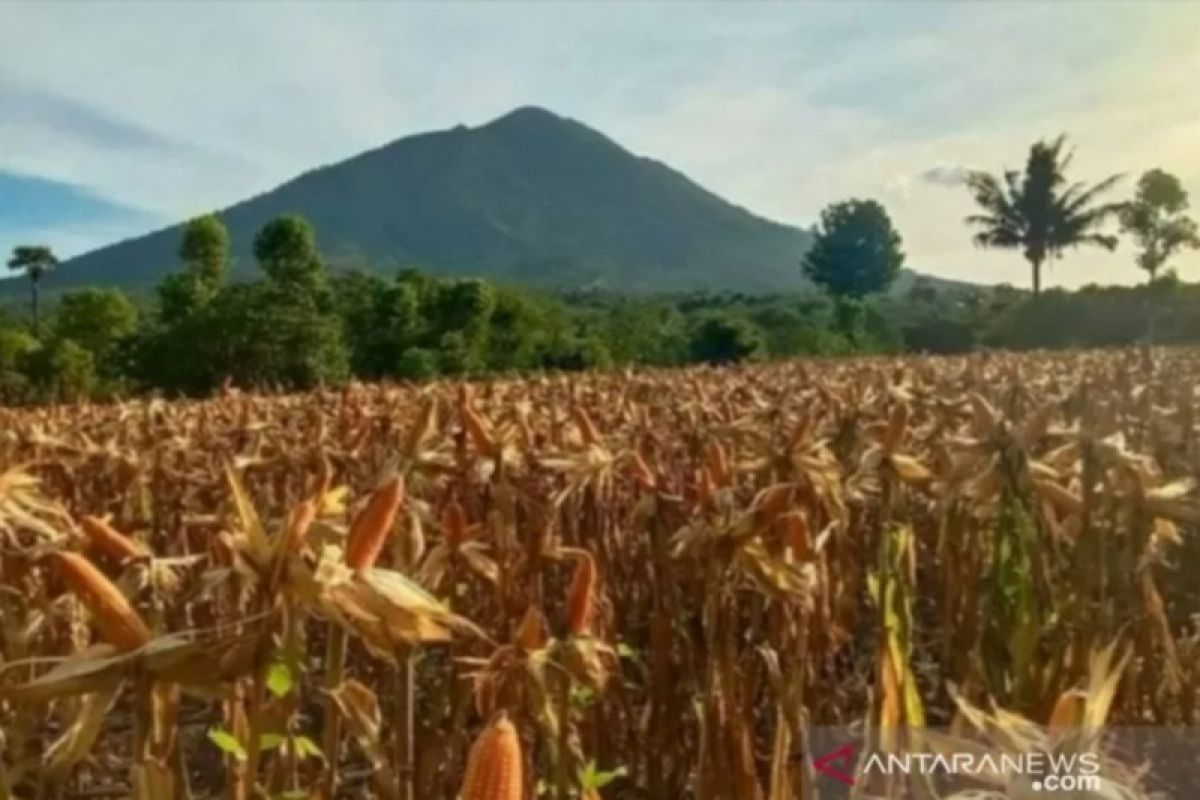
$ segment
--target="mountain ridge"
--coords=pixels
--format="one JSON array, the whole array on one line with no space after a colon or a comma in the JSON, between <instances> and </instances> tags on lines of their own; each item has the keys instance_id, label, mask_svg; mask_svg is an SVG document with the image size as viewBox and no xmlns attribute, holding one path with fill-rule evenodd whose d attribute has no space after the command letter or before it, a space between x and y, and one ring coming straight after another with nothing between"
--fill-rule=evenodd
<instances>
[{"instance_id":1,"label":"mountain ridge","mask_svg":"<svg viewBox=\"0 0 1200 800\"><path fill-rule=\"evenodd\" d=\"M255 232L271 218L284 213L298 213L313 222L321 251L334 267L360 266L387 272L406 264L442 274L465 275L548 288L600 288L634 292L712 290L757 292L799 290L805 286L798 263L812 236L807 231L770 220L725 200L658 159L632 153L598 130L540 107L522 106L474 128L463 125L406 136L339 161L315 167L277 186L216 212L230 229L237 280L255 275L250 249ZM69 260L43 281L50 292L84 284L146 289L176 268L181 223L102 247Z\"/></svg>"}]
</instances>

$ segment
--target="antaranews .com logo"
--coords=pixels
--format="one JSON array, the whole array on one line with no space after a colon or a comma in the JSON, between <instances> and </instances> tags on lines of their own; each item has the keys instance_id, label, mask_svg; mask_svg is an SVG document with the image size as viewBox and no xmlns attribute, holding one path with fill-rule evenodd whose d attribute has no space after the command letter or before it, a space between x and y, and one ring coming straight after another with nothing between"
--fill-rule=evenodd
<instances>
[{"instance_id":1,"label":"antaranews .com logo","mask_svg":"<svg viewBox=\"0 0 1200 800\"><path fill-rule=\"evenodd\" d=\"M851 787L863 781L868 784L890 782L917 776L940 781L961 779L972 783L1018 785L1026 786L1034 792L1099 792L1103 785L1100 756L1093 752L1056 753L1039 751L1015 754L998 754L974 752L949 752L862 753L855 743L847 743L814 757L812 768L824 778Z\"/></svg>"}]
</instances>

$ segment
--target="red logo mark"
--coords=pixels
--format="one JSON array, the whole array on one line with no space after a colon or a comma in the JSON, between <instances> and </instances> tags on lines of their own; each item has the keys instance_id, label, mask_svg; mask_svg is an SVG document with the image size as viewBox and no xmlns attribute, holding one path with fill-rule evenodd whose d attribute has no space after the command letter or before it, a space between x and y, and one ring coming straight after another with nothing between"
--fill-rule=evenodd
<instances>
[{"instance_id":1,"label":"red logo mark","mask_svg":"<svg viewBox=\"0 0 1200 800\"><path fill-rule=\"evenodd\" d=\"M855 747L851 742L815 759L813 763L815 769L821 773L848 786L853 786L855 781L851 774L854 768ZM844 765L839 769L839 764Z\"/></svg>"}]
</instances>

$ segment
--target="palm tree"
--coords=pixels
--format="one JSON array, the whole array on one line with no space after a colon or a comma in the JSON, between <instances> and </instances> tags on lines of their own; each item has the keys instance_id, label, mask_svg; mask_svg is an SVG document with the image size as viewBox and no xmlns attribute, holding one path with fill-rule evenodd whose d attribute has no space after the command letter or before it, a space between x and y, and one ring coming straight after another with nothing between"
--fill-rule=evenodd
<instances>
[{"instance_id":1,"label":"palm tree","mask_svg":"<svg viewBox=\"0 0 1200 800\"><path fill-rule=\"evenodd\" d=\"M16 246L8 263L8 267L13 270L24 270L30 279L32 295L31 299L32 325L34 334L38 334L39 283L43 275L57 267L58 261L49 247L40 246Z\"/></svg>"},{"instance_id":2,"label":"palm tree","mask_svg":"<svg viewBox=\"0 0 1200 800\"><path fill-rule=\"evenodd\" d=\"M1012 249L1020 249L1032 268L1033 293L1038 294L1041 287L1041 266L1048 260L1061 256L1063 250L1082 245L1096 245L1111 251L1116 246L1117 238L1100 232L1100 228L1124 206L1120 203L1094 204L1097 197L1112 188L1121 176L1115 175L1089 187L1081 183L1068 184L1064 174L1072 159L1072 151L1065 151L1066 137L1060 136L1051 142L1039 141L1032 146L1023 172L1007 171L999 178L985 172L971 172L966 182L976 201L985 213L968 216L966 222L980 229L973 238L976 246Z\"/></svg>"}]
</instances>

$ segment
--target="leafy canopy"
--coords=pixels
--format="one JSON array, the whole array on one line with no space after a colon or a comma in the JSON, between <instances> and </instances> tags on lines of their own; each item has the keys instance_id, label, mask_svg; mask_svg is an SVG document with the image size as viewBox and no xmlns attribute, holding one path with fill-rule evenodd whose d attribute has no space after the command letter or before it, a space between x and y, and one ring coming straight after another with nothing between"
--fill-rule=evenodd
<instances>
[{"instance_id":1,"label":"leafy canopy","mask_svg":"<svg viewBox=\"0 0 1200 800\"><path fill-rule=\"evenodd\" d=\"M179 257L186 271L200 281L209 291L214 291L222 285L228 271L230 252L230 238L226 225L214 214L208 214L190 220L184 227L178 252Z\"/></svg>"},{"instance_id":2,"label":"leafy canopy","mask_svg":"<svg viewBox=\"0 0 1200 800\"><path fill-rule=\"evenodd\" d=\"M1185 214L1188 207L1187 193L1176 176L1155 168L1143 174L1138 183L1135 198L1120 210L1121 230L1132 235L1140 250L1137 259L1138 266L1148 272L1152 282L1161 268L1174 254L1183 249L1200 247L1197 223Z\"/></svg>"},{"instance_id":3,"label":"leafy canopy","mask_svg":"<svg viewBox=\"0 0 1200 800\"><path fill-rule=\"evenodd\" d=\"M293 215L285 215L268 222L256 235L253 246L255 256L261 268L270 280L281 286L310 291L318 289L324 282L324 268L318 253L315 233L312 227L304 218Z\"/></svg>"},{"instance_id":4,"label":"leafy canopy","mask_svg":"<svg viewBox=\"0 0 1200 800\"><path fill-rule=\"evenodd\" d=\"M886 289L898 274L904 262L901 239L882 205L875 201L854 199L830 205L822 212L814 243L803 259L804 274L836 297L857 299Z\"/></svg>"},{"instance_id":5,"label":"leafy canopy","mask_svg":"<svg viewBox=\"0 0 1200 800\"><path fill-rule=\"evenodd\" d=\"M88 288L63 294L54 318L54 333L59 337L72 340L97 357L103 356L119 342L132 336L137 331L138 317L137 309L125 294L115 289Z\"/></svg>"},{"instance_id":6,"label":"leafy canopy","mask_svg":"<svg viewBox=\"0 0 1200 800\"><path fill-rule=\"evenodd\" d=\"M25 272L32 281L37 282L46 273L53 270L59 262L49 247L23 245L15 247L7 264L10 269Z\"/></svg>"}]
</instances>

